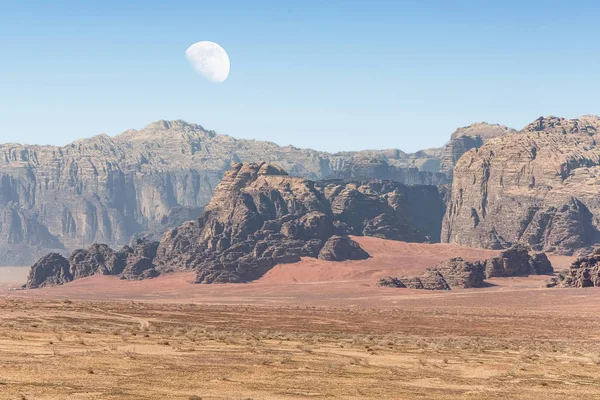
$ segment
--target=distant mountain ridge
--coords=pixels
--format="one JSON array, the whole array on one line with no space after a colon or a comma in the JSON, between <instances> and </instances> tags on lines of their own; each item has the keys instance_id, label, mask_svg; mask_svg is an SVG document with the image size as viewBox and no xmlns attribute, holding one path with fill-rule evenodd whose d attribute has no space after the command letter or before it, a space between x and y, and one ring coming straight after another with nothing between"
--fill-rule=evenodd
<instances>
[{"instance_id":1,"label":"distant mountain ridge","mask_svg":"<svg viewBox=\"0 0 600 400\"><path fill-rule=\"evenodd\" d=\"M408 156L399 152L381 153L374 162L369 161L362 165L363 159L349 154L336 156L321 152L278 146L274 143L235 139L182 121L157 121L140 130L131 130L115 137L103 134L62 146L21 145L12 143L0 145L0 264L27 264L49 250L65 251L99 242L115 245L128 243L133 236L147 234L158 236L164 231L183 222L178 216L195 218L210 199L214 188L232 163L244 161L269 161L277 163L294 174L315 179L338 176L343 170L358 175L386 174L411 183L444 183L445 176L409 168Z\"/></svg>"},{"instance_id":2,"label":"distant mountain ridge","mask_svg":"<svg viewBox=\"0 0 600 400\"><path fill-rule=\"evenodd\" d=\"M450 184L451 172L440 173L440 166L448 146L408 154L396 149L330 153L220 135L199 125L180 121L161 121L150 124L141 130L130 130L113 137L103 134L73 142L64 146L7 144L0 144L0 264L27 264L51 250L65 252L97 242L112 245L128 244L133 237L146 236L158 239L163 232L199 215L223 176L234 162L267 162L276 164L293 175L315 180L328 179L388 179L407 184L440 185ZM488 124L480 124L477 129L488 132ZM452 155L457 160L461 151L454 148ZM452 159L443 165L454 165Z\"/></svg>"}]
</instances>

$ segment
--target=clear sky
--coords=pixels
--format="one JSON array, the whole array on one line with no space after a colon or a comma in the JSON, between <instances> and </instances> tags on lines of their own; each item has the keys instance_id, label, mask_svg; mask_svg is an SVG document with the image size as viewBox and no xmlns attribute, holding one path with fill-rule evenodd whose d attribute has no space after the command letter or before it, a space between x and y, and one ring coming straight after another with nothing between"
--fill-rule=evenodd
<instances>
[{"instance_id":1,"label":"clear sky","mask_svg":"<svg viewBox=\"0 0 600 400\"><path fill-rule=\"evenodd\" d=\"M0 142L15 142L61 144L103 132L113 135L161 119L184 119L220 133L330 151L376 148L399 148L409 151L442 145L456 127L482 120L520 128L541 115L575 116L600 113L600 1L484 0L387 1L381 0L220 0L216 1L92 0L0 0ZM222 85L206 81L191 68L184 55L188 46L203 39L218 43L228 52L231 62L230 76Z\"/></svg>"}]
</instances>

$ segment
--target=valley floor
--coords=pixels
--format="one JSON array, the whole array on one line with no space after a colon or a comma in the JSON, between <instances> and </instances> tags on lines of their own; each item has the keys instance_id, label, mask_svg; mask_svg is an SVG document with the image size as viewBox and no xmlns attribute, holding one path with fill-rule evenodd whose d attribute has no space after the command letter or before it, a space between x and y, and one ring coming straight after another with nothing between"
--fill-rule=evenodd
<instances>
[{"instance_id":1,"label":"valley floor","mask_svg":"<svg viewBox=\"0 0 600 400\"><path fill-rule=\"evenodd\" d=\"M374 257L368 261L339 264L306 259L301 263L278 267L258 282L242 285L191 285L192 274L175 274L139 282L123 282L114 277L96 276L59 287L28 291L7 291L8 283L0 288L0 399L298 399L302 398L379 399L600 399L600 289L542 289L543 277L495 279L489 288L436 292L375 287L376 277L388 274L413 273L450 256L481 257L489 252L443 245L419 245L360 238L362 244ZM556 266L567 265L568 258L552 258Z\"/></svg>"}]
</instances>

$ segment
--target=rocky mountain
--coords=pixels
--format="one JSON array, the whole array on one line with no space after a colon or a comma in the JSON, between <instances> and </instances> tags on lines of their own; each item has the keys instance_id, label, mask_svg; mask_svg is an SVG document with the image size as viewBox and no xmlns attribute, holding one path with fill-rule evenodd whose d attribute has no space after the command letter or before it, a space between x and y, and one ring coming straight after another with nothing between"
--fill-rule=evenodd
<instances>
[{"instance_id":1,"label":"rocky mountain","mask_svg":"<svg viewBox=\"0 0 600 400\"><path fill-rule=\"evenodd\" d=\"M509 247L512 243L523 243L539 251L549 251L561 254L570 254L587 251L600 242L600 151L597 145L600 129L600 116L588 116L570 120L556 117L540 118L515 135L506 135L490 140L480 148L470 150L461 157L454 170L452 191L443 223L442 241L469 246L497 249Z\"/></svg>"},{"instance_id":2,"label":"rocky mountain","mask_svg":"<svg viewBox=\"0 0 600 400\"><path fill-rule=\"evenodd\" d=\"M477 149L490 140L502 136L516 132L516 130L500 125L482 122L476 123L466 127L459 128L451 135L451 139L443 148L440 161L439 171L440 171L451 177L455 166L458 161L463 154L472 149Z\"/></svg>"},{"instance_id":3,"label":"rocky mountain","mask_svg":"<svg viewBox=\"0 0 600 400\"><path fill-rule=\"evenodd\" d=\"M198 283L229 282L244 282L258 278L276 264L300 261L300 257L312 257L338 261L364 258L368 255L356 244L344 237L348 235L364 235L404 241L421 242L437 239L437 232L441 227L439 221L444 212L443 197L436 186L409 186L393 181L374 180L349 182L340 180L316 182L289 175L279 167L265 163L235 164L215 190L213 197L200 218L168 232L162 238L155 261L156 267L161 272L182 269L196 269Z\"/></svg>"},{"instance_id":4,"label":"rocky mountain","mask_svg":"<svg viewBox=\"0 0 600 400\"><path fill-rule=\"evenodd\" d=\"M213 197L199 218L165 233L159 245L140 240L133 249L126 246L119 252L112 251L108 246L95 244L87 250L75 250L68 261L56 253L44 257L33 266L27 286L32 287L68 282L73 279L98 274L120 274L125 280L151 277L159 273L181 270L195 270L197 274L196 283L247 282L258 278L277 264L296 262L302 257L310 257L333 261L364 259L370 256L347 235L365 235L397 240L420 242L439 239L441 219L444 212L443 195L436 186L409 186L393 181L377 180L355 181L332 180L315 182L304 178L291 176L278 166L265 163L234 164L215 189Z\"/></svg>"},{"instance_id":5,"label":"rocky mountain","mask_svg":"<svg viewBox=\"0 0 600 400\"><path fill-rule=\"evenodd\" d=\"M163 232L199 215L226 171L236 162L275 162L291 174L311 179L366 179L373 178L390 179L409 184L444 184L450 182L444 174L438 173L439 157L435 150L409 154L396 150L349 152L334 154L258 141L236 139L181 121L158 121L139 131L131 130L115 137L100 135L63 146L0 144L0 264L24 265L51 250L64 254L95 242L107 243L112 246L127 244L133 239L143 237L159 238Z\"/></svg>"}]
</instances>

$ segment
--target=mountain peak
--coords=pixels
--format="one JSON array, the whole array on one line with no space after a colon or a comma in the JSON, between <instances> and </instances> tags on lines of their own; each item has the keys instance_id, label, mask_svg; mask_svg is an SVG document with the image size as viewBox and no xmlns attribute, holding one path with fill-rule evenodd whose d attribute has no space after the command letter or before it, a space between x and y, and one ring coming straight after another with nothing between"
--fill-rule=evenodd
<instances>
[{"instance_id":1,"label":"mountain peak","mask_svg":"<svg viewBox=\"0 0 600 400\"><path fill-rule=\"evenodd\" d=\"M496 124L492 124L485 122L477 122L468 126L459 128L452 134L451 139L456 139L460 137L466 136L473 137L480 137L484 142L490 139L504 135L510 133L516 132L516 130L502 125Z\"/></svg>"},{"instance_id":2,"label":"mountain peak","mask_svg":"<svg viewBox=\"0 0 600 400\"><path fill-rule=\"evenodd\" d=\"M216 133L205 129L200 125L182 120L159 120L149 124L140 130L131 129L117 136L119 139L131 141L136 141L150 139L158 137L171 138L175 135L186 135L216 137Z\"/></svg>"},{"instance_id":3,"label":"mountain peak","mask_svg":"<svg viewBox=\"0 0 600 400\"><path fill-rule=\"evenodd\" d=\"M600 116L594 115L585 115L575 119L569 119L561 117L550 116L544 117L540 117L523 129L524 132L540 132L570 134L580 134L593 135L600 131Z\"/></svg>"}]
</instances>

